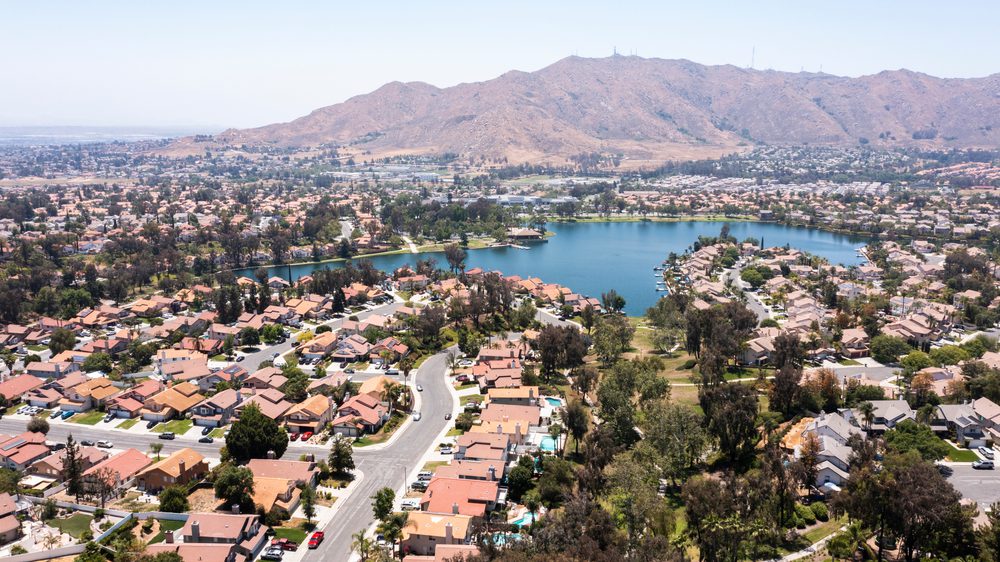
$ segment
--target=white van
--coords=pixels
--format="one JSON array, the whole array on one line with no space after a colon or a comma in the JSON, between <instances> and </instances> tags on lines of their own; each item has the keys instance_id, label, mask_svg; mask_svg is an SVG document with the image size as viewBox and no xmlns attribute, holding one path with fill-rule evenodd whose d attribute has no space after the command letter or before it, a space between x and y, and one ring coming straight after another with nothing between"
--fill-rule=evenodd
<instances>
[{"instance_id":1,"label":"white van","mask_svg":"<svg viewBox=\"0 0 1000 562\"><path fill-rule=\"evenodd\" d=\"M429 471L422 471L417 474L417 479L421 481L429 481L433 478L433 473Z\"/></svg>"}]
</instances>

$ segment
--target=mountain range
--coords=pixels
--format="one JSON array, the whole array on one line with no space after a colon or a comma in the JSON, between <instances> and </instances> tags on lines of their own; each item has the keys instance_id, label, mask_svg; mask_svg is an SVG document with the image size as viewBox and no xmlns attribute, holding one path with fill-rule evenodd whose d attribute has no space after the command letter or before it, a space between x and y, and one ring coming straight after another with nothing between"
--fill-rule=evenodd
<instances>
[{"instance_id":1,"label":"mountain range","mask_svg":"<svg viewBox=\"0 0 1000 562\"><path fill-rule=\"evenodd\" d=\"M620 155L631 165L650 165L667 160L711 157L758 145L899 146L1000 148L1000 73L980 78L940 78L904 69L858 77L748 69L730 65L708 66L689 61L616 56L606 58L568 57L535 72L512 71L490 80L441 88L420 82L391 82L376 90L314 111L290 122L249 129L229 129L215 136L214 142L227 145L270 144L285 146L349 145L374 156L451 153L473 158L506 158L509 163L565 161L584 154Z\"/></svg>"}]
</instances>

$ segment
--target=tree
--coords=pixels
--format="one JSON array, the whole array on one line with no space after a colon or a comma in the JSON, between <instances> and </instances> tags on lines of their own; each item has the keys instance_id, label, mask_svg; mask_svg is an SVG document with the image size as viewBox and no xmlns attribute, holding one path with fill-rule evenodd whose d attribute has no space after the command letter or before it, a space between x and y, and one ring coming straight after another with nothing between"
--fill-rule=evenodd
<instances>
[{"instance_id":1,"label":"tree","mask_svg":"<svg viewBox=\"0 0 1000 562\"><path fill-rule=\"evenodd\" d=\"M444 248L445 257L449 265L450 270L454 273L460 273L464 268L465 260L467 256L467 252L457 244L446 244Z\"/></svg>"},{"instance_id":2,"label":"tree","mask_svg":"<svg viewBox=\"0 0 1000 562\"><path fill-rule=\"evenodd\" d=\"M685 477L702 457L711 440L703 427L704 419L698 412L686 405L658 402L647 408L641 426L649 444L660 456L658 464L662 468L663 476L675 483Z\"/></svg>"},{"instance_id":3,"label":"tree","mask_svg":"<svg viewBox=\"0 0 1000 562\"><path fill-rule=\"evenodd\" d=\"M168 486L161 491L158 496L160 510L165 512L176 513L184 513L190 510L187 492L183 486Z\"/></svg>"},{"instance_id":4,"label":"tree","mask_svg":"<svg viewBox=\"0 0 1000 562\"><path fill-rule=\"evenodd\" d=\"M241 345L246 346L255 346L260 344L260 332L256 329L252 327L245 327L237 334Z\"/></svg>"},{"instance_id":5,"label":"tree","mask_svg":"<svg viewBox=\"0 0 1000 562\"><path fill-rule=\"evenodd\" d=\"M372 508L374 517L379 521L385 522L391 514L395 498L395 491L391 488L387 487L383 487L376 492L372 497Z\"/></svg>"},{"instance_id":6,"label":"tree","mask_svg":"<svg viewBox=\"0 0 1000 562\"><path fill-rule=\"evenodd\" d=\"M566 407L564 419L567 429L574 439L575 453L579 455L579 445L589 429L589 415L583 405L578 400L570 400Z\"/></svg>"},{"instance_id":7,"label":"tree","mask_svg":"<svg viewBox=\"0 0 1000 562\"><path fill-rule=\"evenodd\" d=\"M358 554L361 562L368 562L371 558L375 545L371 539L366 538L364 531L360 531L352 535L352 551Z\"/></svg>"},{"instance_id":8,"label":"tree","mask_svg":"<svg viewBox=\"0 0 1000 562\"><path fill-rule=\"evenodd\" d=\"M159 461L160 459L160 455L162 451L163 447L163 443L151 443L149 446L151 452L156 456L156 460Z\"/></svg>"},{"instance_id":9,"label":"tree","mask_svg":"<svg viewBox=\"0 0 1000 562\"><path fill-rule=\"evenodd\" d=\"M45 418L36 416L31 418L28 423L26 428L28 432L35 432L45 434L49 432L50 427L48 422Z\"/></svg>"},{"instance_id":10,"label":"tree","mask_svg":"<svg viewBox=\"0 0 1000 562\"><path fill-rule=\"evenodd\" d=\"M242 513L252 513L254 508L252 496L254 489L254 475L250 469L242 466L224 465L215 476L214 486L215 498L224 500L229 506L239 506Z\"/></svg>"},{"instance_id":11,"label":"tree","mask_svg":"<svg viewBox=\"0 0 1000 562\"><path fill-rule=\"evenodd\" d=\"M612 313L618 313L622 311L626 304L625 298L618 293L615 289L612 289L607 292L602 294L602 306L608 311Z\"/></svg>"},{"instance_id":12,"label":"tree","mask_svg":"<svg viewBox=\"0 0 1000 562\"><path fill-rule=\"evenodd\" d=\"M527 459L528 467L519 462L515 467L511 469L508 475L508 488L511 498L515 501L520 501L524 494L534 487L533 476L533 460L529 455L521 458Z\"/></svg>"},{"instance_id":13,"label":"tree","mask_svg":"<svg viewBox=\"0 0 1000 562\"><path fill-rule=\"evenodd\" d=\"M594 308L591 304L587 304L581 311L581 322L583 326L589 335L592 331L592 329L596 323L597 318L597 314Z\"/></svg>"},{"instance_id":14,"label":"tree","mask_svg":"<svg viewBox=\"0 0 1000 562\"><path fill-rule=\"evenodd\" d=\"M353 458L353 449L349 440L338 434L337 434L332 441L330 454L328 460L328 464L333 472L339 474L344 474L354 470L355 466Z\"/></svg>"},{"instance_id":15,"label":"tree","mask_svg":"<svg viewBox=\"0 0 1000 562\"><path fill-rule=\"evenodd\" d=\"M819 455L822 450L822 446L818 437L813 431L805 435L800 453L800 457L798 463L800 479L800 483L803 487L808 488L816 485L817 473L817 467L820 462Z\"/></svg>"},{"instance_id":16,"label":"tree","mask_svg":"<svg viewBox=\"0 0 1000 562\"><path fill-rule=\"evenodd\" d=\"M758 437L756 422L759 407L757 398L752 388L746 385L734 383L725 383L714 387L703 387L700 391L700 402L706 417L706 424L708 431L718 439L720 450L730 463L741 463L753 449Z\"/></svg>"},{"instance_id":17,"label":"tree","mask_svg":"<svg viewBox=\"0 0 1000 562\"><path fill-rule=\"evenodd\" d=\"M108 499L112 497L117 489L118 477L118 472L109 467L104 467L97 470L92 477L92 488L95 495L99 498L100 506L103 510Z\"/></svg>"},{"instance_id":18,"label":"tree","mask_svg":"<svg viewBox=\"0 0 1000 562\"><path fill-rule=\"evenodd\" d=\"M68 494L76 497L78 502L83 494L82 477L83 468L79 453L78 447L71 434L67 436L66 446L62 460L62 476L67 486L66 490Z\"/></svg>"},{"instance_id":19,"label":"tree","mask_svg":"<svg viewBox=\"0 0 1000 562\"><path fill-rule=\"evenodd\" d=\"M933 461L942 459L947 456L950 448L943 440L936 436L930 427L912 420L904 420L885 433L884 438L887 448L892 451L899 453L904 453L910 451L916 451L924 460Z\"/></svg>"},{"instance_id":20,"label":"tree","mask_svg":"<svg viewBox=\"0 0 1000 562\"><path fill-rule=\"evenodd\" d=\"M98 352L87 356L83 363L82 367L85 372L100 372L109 373L113 368L113 362L111 357L108 353Z\"/></svg>"},{"instance_id":21,"label":"tree","mask_svg":"<svg viewBox=\"0 0 1000 562\"><path fill-rule=\"evenodd\" d=\"M288 442L288 437L285 429L280 427L274 420L262 414L257 404L250 404L245 407L238 420L232 424L229 433L226 437L226 447L231 457L241 463L256 458L267 458L268 452L273 451L275 457L281 457L287 448Z\"/></svg>"},{"instance_id":22,"label":"tree","mask_svg":"<svg viewBox=\"0 0 1000 562\"><path fill-rule=\"evenodd\" d=\"M409 515L406 511L399 513L392 513L377 526L377 531L392 545L391 553L394 557L397 549L397 542L402 539L402 533L407 524Z\"/></svg>"},{"instance_id":23,"label":"tree","mask_svg":"<svg viewBox=\"0 0 1000 562\"><path fill-rule=\"evenodd\" d=\"M800 367L804 358L804 352L800 341L798 335L786 333L782 333L775 337L773 342L774 348L770 361L774 368L779 370L787 366Z\"/></svg>"},{"instance_id":24,"label":"tree","mask_svg":"<svg viewBox=\"0 0 1000 562\"><path fill-rule=\"evenodd\" d=\"M977 537L980 550L980 556L984 562L1000 562L1000 503L993 503L985 513L990 524L980 526L977 532Z\"/></svg>"},{"instance_id":25,"label":"tree","mask_svg":"<svg viewBox=\"0 0 1000 562\"><path fill-rule=\"evenodd\" d=\"M316 497L315 490L312 485L306 484L301 491L300 499L303 512L307 520L307 524L312 524L312 520L316 513L315 504Z\"/></svg>"},{"instance_id":26,"label":"tree","mask_svg":"<svg viewBox=\"0 0 1000 562\"><path fill-rule=\"evenodd\" d=\"M894 336L890 336L882 334L874 337L871 341L870 346L871 357L880 363L886 364L896 362L899 357L910 352L913 349L902 339Z\"/></svg>"},{"instance_id":27,"label":"tree","mask_svg":"<svg viewBox=\"0 0 1000 562\"><path fill-rule=\"evenodd\" d=\"M755 290L760 288L765 283L765 279L758 269L754 268L747 268L742 271L740 276L742 280L751 286Z\"/></svg>"},{"instance_id":28,"label":"tree","mask_svg":"<svg viewBox=\"0 0 1000 562\"><path fill-rule=\"evenodd\" d=\"M800 390L800 381L802 377L801 369L793 365L789 364L779 369L772 382L769 395L769 404L772 411L780 412L786 416L791 415L798 406L798 398Z\"/></svg>"},{"instance_id":29,"label":"tree","mask_svg":"<svg viewBox=\"0 0 1000 562\"><path fill-rule=\"evenodd\" d=\"M634 329L625 317L620 315L612 315L602 318L597 324L593 340L595 351L605 364L613 364L629 347L634 333Z\"/></svg>"},{"instance_id":30,"label":"tree","mask_svg":"<svg viewBox=\"0 0 1000 562\"><path fill-rule=\"evenodd\" d=\"M56 328L50 336L49 347L53 355L57 355L62 352L68 350L72 350L76 344L76 335L71 331L64 328Z\"/></svg>"},{"instance_id":31,"label":"tree","mask_svg":"<svg viewBox=\"0 0 1000 562\"><path fill-rule=\"evenodd\" d=\"M540 332L536 342L536 346L539 352L542 374L545 380L549 381L557 370L572 368L582 365L587 348L582 336L578 330L570 326L561 326L547 325Z\"/></svg>"}]
</instances>

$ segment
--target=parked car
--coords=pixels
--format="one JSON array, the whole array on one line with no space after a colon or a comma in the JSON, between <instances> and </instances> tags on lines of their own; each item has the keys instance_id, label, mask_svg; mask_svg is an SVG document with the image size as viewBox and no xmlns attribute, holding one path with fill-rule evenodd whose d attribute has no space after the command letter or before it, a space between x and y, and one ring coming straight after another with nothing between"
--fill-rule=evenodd
<instances>
[{"instance_id":1,"label":"parked car","mask_svg":"<svg viewBox=\"0 0 1000 562\"><path fill-rule=\"evenodd\" d=\"M411 490L418 491L426 491L427 487L428 487L428 483L423 481L414 481L410 486Z\"/></svg>"},{"instance_id":2,"label":"parked car","mask_svg":"<svg viewBox=\"0 0 1000 562\"><path fill-rule=\"evenodd\" d=\"M423 390L423 389L422 385L417 384L416 388L418 392L422 392Z\"/></svg>"},{"instance_id":3,"label":"parked car","mask_svg":"<svg viewBox=\"0 0 1000 562\"><path fill-rule=\"evenodd\" d=\"M297 433L291 433L289 437L289 440L292 441L297 441L299 437L299 434Z\"/></svg>"},{"instance_id":4,"label":"parked car","mask_svg":"<svg viewBox=\"0 0 1000 562\"><path fill-rule=\"evenodd\" d=\"M307 431L303 433L302 432L301 439L303 442L308 440L309 439L313 436L313 432L309 431Z\"/></svg>"},{"instance_id":5,"label":"parked car","mask_svg":"<svg viewBox=\"0 0 1000 562\"><path fill-rule=\"evenodd\" d=\"M982 446L977 449L980 454L987 459L994 460L994 453L993 449L988 447Z\"/></svg>"},{"instance_id":6,"label":"parked car","mask_svg":"<svg viewBox=\"0 0 1000 562\"><path fill-rule=\"evenodd\" d=\"M415 511L420 509L419 499L415 498L410 498L401 500L401 511Z\"/></svg>"},{"instance_id":7,"label":"parked car","mask_svg":"<svg viewBox=\"0 0 1000 562\"><path fill-rule=\"evenodd\" d=\"M96 444L97 447L102 448L113 448L113 443L109 440L98 440Z\"/></svg>"},{"instance_id":8,"label":"parked car","mask_svg":"<svg viewBox=\"0 0 1000 562\"><path fill-rule=\"evenodd\" d=\"M440 453L445 455L449 455L454 453L453 448L449 446L445 447L440 448Z\"/></svg>"},{"instance_id":9,"label":"parked car","mask_svg":"<svg viewBox=\"0 0 1000 562\"><path fill-rule=\"evenodd\" d=\"M104 423L108 423L115 419L115 418L114 414L108 414L104 417L103 421Z\"/></svg>"},{"instance_id":10,"label":"parked car","mask_svg":"<svg viewBox=\"0 0 1000 562\"><path fill-rule=\"evenodd\" d=\"M57 451L62 450L66 448L66 444L61 442L54 442L56 443L47 444L49 447L51 451Z\"/></svg>"},{"instance_id":11,"label":"parked car","mask_svg":"<svg viewBox=\"0 0 1000 562\"><path fill-rule=\"evenodd\" d=\"M356 371L352 368L347 368L342 371L346 374L354 374L355 372Z\"/></svg>"},{"instance_id":12,"label":"parked car","mask_svg":"<svg viewBox=\"0 0 1000 562\"><path fill-rule=\"evenodd\" d=\"M62 415L62 414L63 413L58 410L56 410L49 414L49 419L54 419Z\"/></svg>"},{"instance_id":13,"label":"parked car","mask_svg":"<svg viewBox=\"0 0 1000 562\"><path fill-rule=\"evenodd\" d=\"M261 555L261 560L277 561L281 561L283 557L284 551L279 547L270 547L265 553Z\"/></svg>"},{"instance_id":14,"label":"parked car","mask_svg":"<svg viewBox=\"0 0 1000 562\"><path fill-rule=\"evenodd\" d=\"M459 375L456 377L456 381L461 382L467 382L471 379L468 375L462 374L463 375Z\"/></svg>"},{"instance_id":15,"label":"parked car","mask_svg":"<svg viewBox=\"0 0 1000 562\"><path fill-rule=\"evenodd\" d=\"M271 540L271 548L279 548L285 551L296 551L299 544L287 538L276 538Z\"/></svg>"},{"instance_id":16,"label":"parked car","mask_svg":"<svg viewBox=\"0 0 1000 562\"><path fill-rule=\"evenodd\" d=\"M953 468L947 465L939 464L936 467L940 474L946 477L951 476L954 472Z\"/></svg>"},{"instance_id":17,"label":"parked car","mask_svg":"<svg viewBox=\"0 0 1000 562\"><path fill-rule=\"evenodd\" d=\"M197 441L200 443L208 443L210 444L214 442L214 438L207 436L203 437L202 437Z\"/></svg>"},{"instance_id":18,"label":"parked car","mask_svg":"<svg viewBox=\"0 0 1000 562\"><path fill-rule=\"evenodd\" d=\"M155 421L150 421L146 424L146 428L149 429L151 429L155 427L159 422Z\"/></svg>"},{"instance_id":19,"label":"parked car","mask_svg":"<svg viewBox=\"0 0 1000 562\"><path fill-rule=\"evenodd\" d=\"M207 426L203 428L201 432L201 435L207 435L211 432L213 428L209 427L211 426Z\"/></svg>"},{"instance_id":20,"label":"parked car","mask_svg":"<svg viewBox=\"0 0 1000 562\"><path fill-rule=\"evenodd\" d=\"M321 531L317 531L313 533L308 542L308 548L313 549L317 548L322 541L325 537L325 533Z\"/></svg>"},{"instance_id":21,"label":"parked car","mask_svg":"<svg viewBox=\"0 0 1000 562\"><path fill-rule=\"evenodd\" d=\"M174 440L176 437L174 432L164 432L159 435L159 439L166 440Z\"/></svg>"},{"instance_id":22,"label":"parked car","mask_svg":"<svg viewBox=\"0 0 1000 562\"><path fill-rule=\"evenodd\" d=\"M977 460L972 463L973 469L982 470L994 470L994 462L991 460Z\"/></svg>"},{"instance_id":23,"label":"parked car","mask_svg":"<svg viewBox=\"0 0 1000 562\"><path fill-rule=\"evenodd\" d=\"M61 419L65 420L73 416L75 412L69 411L65 411L60 414Z\"/></svg>"},{"instance_id":24,"label":"parked car","mask_svg":"<svg viewBox=\"0 0 1000 562\"><path fill-rule=\"evenodd\" d=\"M430 481L433 477L433 473L430 471L422 471L418 473L417 478L420 481Z\"/></svg>"},{"instance_id":25,"label":"parked car","mask_svg":"<svg viewBox=\"0 0 1000 562\"><path fill-rule=\"evenodd\" d=\"M95 442L91 440L87 439L85 439L80 442L82 446L94 446Z\"/></svg>"}]
</instances>

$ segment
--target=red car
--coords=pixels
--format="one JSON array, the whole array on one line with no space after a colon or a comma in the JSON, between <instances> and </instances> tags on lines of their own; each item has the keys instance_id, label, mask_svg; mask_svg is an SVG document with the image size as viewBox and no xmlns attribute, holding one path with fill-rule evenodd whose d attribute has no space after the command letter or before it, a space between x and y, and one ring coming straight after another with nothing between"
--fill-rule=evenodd
<instances>
[{"instance_id":1,"label":"red car","mask_svg":"<svg viewBox=\"0 0 1000 562\"><path fill-rule=\"evenodd\" d=\"M299 436L299 434L297 433L291 433L289 437L290 441L294 441L298 440Z\"/></svg>"},{"instance_id":2,"label":"red car","mask_svg":"<svg viewBox=\"0 0 1000 562\"><path fill-rule=\"evenodd\" d=\"M306 441L309 439L313 436L313 432L309 431L305 431L301 436L301 441Z\"/></svg>"},{"instance_id":3,"label":"red car","mask_svg":"<svg viewBox=\"0 0 1000 562\"><path fill-rule=\"evenodd\" d=\"M308 548L313 549L317 548L319 544L323 541L324 537L324 532L320 531L317 531L313 533L308 542Z\"/></svg>"},{"instance_id":4,"label":"red car","mask_svg":"<svg viewBox=\"0 0 1000 562\"><path fill-rule=\"evenodd\" d=\"M287 551L294 551L298 549L298 544L286 538L276 538L271 540L271 548L277 547Z\"/></svg>"}]
</instances>

